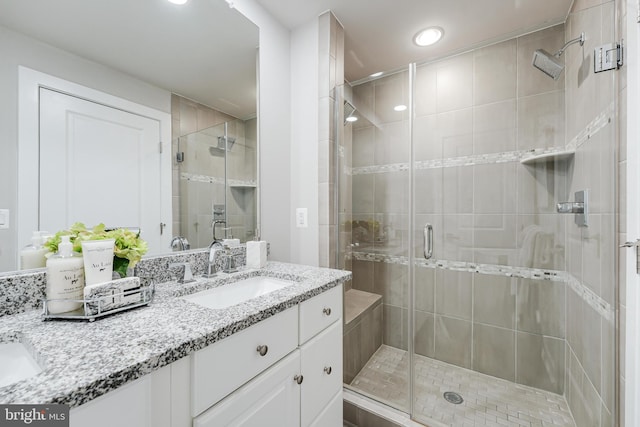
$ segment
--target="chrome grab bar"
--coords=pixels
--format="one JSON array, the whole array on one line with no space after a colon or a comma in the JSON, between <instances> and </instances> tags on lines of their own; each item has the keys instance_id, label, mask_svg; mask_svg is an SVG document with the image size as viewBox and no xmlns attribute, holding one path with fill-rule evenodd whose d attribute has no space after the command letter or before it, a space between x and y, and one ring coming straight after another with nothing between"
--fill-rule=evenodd
<instances>
[{"instance_id":1,"label":"chrome grab bar","mask_svg":"<svg viewBox=\"0 0 640 427\"><path fill-rule=\"evenodd\" d=\"M433 255L433 228L431 224L427 223L423 229L424 243L424 255L425 259L430 259Z\"/></svg>"}]
</instances>

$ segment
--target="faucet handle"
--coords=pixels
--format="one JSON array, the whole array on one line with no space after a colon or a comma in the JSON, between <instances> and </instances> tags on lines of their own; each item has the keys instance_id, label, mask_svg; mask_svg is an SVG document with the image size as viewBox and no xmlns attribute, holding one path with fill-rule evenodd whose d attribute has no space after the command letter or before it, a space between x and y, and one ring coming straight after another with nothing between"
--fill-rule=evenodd
<instances>
[{"instance_id":1,"label":"faucet handle","mask_svg":"<svg viewBox=\"0 0 640 427\"><path fill-rule=\"evenodd\" d=\"M192 272L190 263L186 262L178 262L176 263L170 263L168 266L169 268L184 267L183 277L178 280L179 283L187 283L192 282L195 280Z\"/></svg>"}]
</instances>

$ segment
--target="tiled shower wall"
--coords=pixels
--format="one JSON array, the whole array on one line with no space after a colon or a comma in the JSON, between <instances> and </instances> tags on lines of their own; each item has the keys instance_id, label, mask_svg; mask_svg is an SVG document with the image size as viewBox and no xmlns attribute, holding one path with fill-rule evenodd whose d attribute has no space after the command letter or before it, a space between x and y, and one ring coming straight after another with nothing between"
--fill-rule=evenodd
<instances>
[{"instance_id":1,"label":"tiled shower wall","mask_svg":"<svg viewBox=\"0 0 640 427\"><path fill-rule=\"evenodd\" d=\"M434 261L422 261L416 269L415 318L417 353L509 380L566 395L578 425L614 425L615 287L616 125L616 90L624 100L625 71L593 74L593 47L614 41L615 2L575 1L568 23L416 68L415 88L414 155L414 192L416 260L421 259L422 225L432 223L435 237ZM353 87L355 105L366 118L351 126L353 198L352 240L353 287L384 295L384 344L407 349L408 288L409 142L408 116L393 112L392 107L409 102L406 71ZM540 48L553 52L582 31L586 33L585 47L571 46L563 56L567 69L556 82L530 66L533 50ZM556 202L574 200L574 191L589 189L589 227L577 227L572 216L555 213ZM519 163L533 152L566 150L576 149L574 158L530 164ZM620 120L624 124L625 112L620 109ZM624 176L624 160L619 171Z\"/></svg>"},{"instance_id":2,"label":"tiled shower wall","mask_svg":"<svg viewBox=\"0 0 640 427\"><path fill-rule=\"evenodd\" d=\"M564 392L566 286L562 280L537 280L476 273L477 266L563 271L565 267L565 218L555 213L555 201L566 200L569 162L550 162L527 166L517 161L535 149L564 149L565 112L563 80L554 81L530 66L532 52L540 47L553 52L564 44L564 26L559 26L459 55L445 60L417 67L415 87L414 155L415 167L416 256L421 258L422 228L426 222L434 225L434 260L456 262L436 269L434 263L416 268L416 352L466 368L559 393ZM355 255L353 260L354 288L384 295L384 343L407 350L408 276L409 172L407 168L410 154L408 114L394 112L393 106L408 103L408 77L406 71L353 88L356 107L371 120L353 125L353 221L369 222L382 231L380 240L359 241L354 230ZM375 253L379 260L371 261L363 254Z\"/></svg>"},{"instance_id":3,"label":"tiled shower wall","mask_svg":"<svg viewBox=\"0 0 640 427\"><path fill-rule=\"evenodd\" d=\"M576 156L570 176L570 194L577 190L590 189L589 227L578 228L569 217L566 222L567 236L567 272L601 300L615 308L616 201L617 133L615 110L617 80L621 73L611 71L593 74L593 53L596 46L616 41L615 24L616 5L614 1L584 1L576 1L566 23L566 40L573 39L585 31L586 41L583 49L575 47L566 51L566 98L567 140L577 145ZM577 425L602 426L613 425L615 378L615 326L613 316L605 317L573 292L567 291L566 396ZM605 119L600 126L593 126L599 117Z\"/></svg>"},{"instance_id":4,"label":"tiled shower wall","mask_svg":"<svg viewBox=\"0 0 640 427\"><path fill-rule=\"evenodd\" d=\"M336 231L336 201L334 197L336 189L336 158L338 139L343 140L336 133L343 133L342 126L336 126L336 86L344 81L344 29L332 12L328 11L319 16L319 69L318 73L319 85L319 94L318 115L319 119L318 152L319 239L319 266L336 268L336 253L338 246Z\"/></svg>"},{"instance_id":5,"label":"tiled shower wall","mask_svg":"<svg viewBox=\"0 0 640 427\"><path fill-rule=\"evenodd\" d=\"M174 235L181 235L187 237L193 248L206 247L211 243L212 237L211 222L213 218L214 205L224 205L225 191L227 200L226 210L229 232L244 241L253 237L256 221L256 200L257 131L255 118L242 121L231 116L174 94L172 98L172 156L173 229ZM208 147L217 145L217 135L224 135L224 122L228 122L228 134L236 140L228 154L228 184L225 188L224 151L214 149L211 153ZM185 152L185 161L181 163L177 162L177 152ZM221 231L219 237L223 237Z\"/></svg>"}]
</instances>

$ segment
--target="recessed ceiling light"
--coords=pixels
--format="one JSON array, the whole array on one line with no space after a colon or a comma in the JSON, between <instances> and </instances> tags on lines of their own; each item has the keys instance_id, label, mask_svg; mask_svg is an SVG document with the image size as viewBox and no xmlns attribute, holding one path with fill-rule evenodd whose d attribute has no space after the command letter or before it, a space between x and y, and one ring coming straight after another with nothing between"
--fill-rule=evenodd
<instances>
[{"instance_id":1,"label":"recessed ceiling light","mask_svg":"<svg viewBox=\"0 0 640 427\"><path fill-rule=\"evenodd\" d=\"M354 122L358 120L359 119L355 116L350 116L345 119L348 122Z\"/></svg>"},{"instance_id":2,"label":"recessed ceiling light","mask_svg":"<svg viewBox=\"0 0 640 427\"><path fill-rule=\"evenodd\" d=\"M378 72L371 74L370 77L374 77L373 78L381 76L384 73L382 72Z\"/></svg>"},{"instance_id":3,"label":"recessed ceiling light","mask_svg":"<svg viewBox=\"0 0 640 427\"><path fill-rule=\"evenodd\" d=\"M417 33L414 37L414 43L419 46L427 46L431 45L435 43L441 39L444 33L443 29L438 27L429 27Z\"/></svg>"},{"instance_id":4,"label":"recessed ceiling light","mask_svg":"<svg viewBox=\"0 0 640 427\"><path fill-rule=\"evenodd\" d=\"M183 5L189 1L187 0L167 0L170 2L177 5Z\"/></svg>"},{"instance_id":5,"label":"recessed ceiling light","mask_svg":"<svg viewBox=\"0 0 640 427\"><path fill-rule=\"evenodd\" d=\"M399 112L404 111L408 108L407 107L406 105L398 105L394 107L394 110Z\"/></svg>"}]
</instances>

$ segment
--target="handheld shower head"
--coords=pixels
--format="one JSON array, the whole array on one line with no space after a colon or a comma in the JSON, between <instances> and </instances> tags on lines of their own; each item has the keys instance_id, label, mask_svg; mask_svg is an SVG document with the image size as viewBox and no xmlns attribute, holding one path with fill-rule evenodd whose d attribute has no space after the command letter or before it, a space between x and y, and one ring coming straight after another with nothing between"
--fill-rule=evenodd
<instances>
[{"instance_id":1,"label":"handheld shower head","mask_svg":"<svg viewBox=\"0 0 640 427\"><path fill-rule=\"evenodd\" d=\"M564 64L559 61L559 59L569 45L580 42L581 47L584 43L586 37L583 31L580 36L566 43L559 51L554 54L551 54L543 49L539 49L534 52L532 61L532 65L555 80L559 78L560 74L564 68Z\"/></svg>"}]
</instances>

